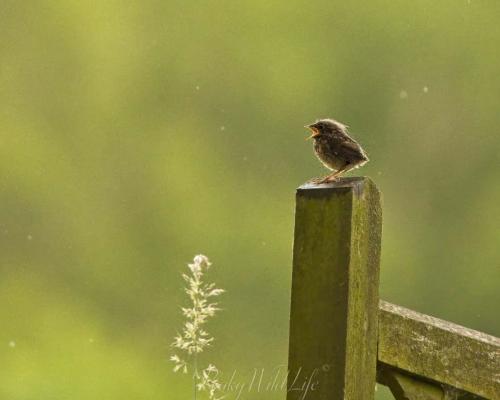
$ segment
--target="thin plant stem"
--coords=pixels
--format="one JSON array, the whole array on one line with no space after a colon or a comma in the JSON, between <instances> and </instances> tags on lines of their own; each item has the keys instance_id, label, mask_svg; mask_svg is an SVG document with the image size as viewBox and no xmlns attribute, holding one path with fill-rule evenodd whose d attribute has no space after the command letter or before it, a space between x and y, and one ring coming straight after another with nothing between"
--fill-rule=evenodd
<instances>
[{"instance_id":1,"label":"thin plant stem","mask_svg":"<svg viewBox=\"0 0 500 400\"><path fill-rule=\"evenodd\" d=\"M194 373L193 377L194 389L194 400L197 400L197 390L198 372L198 356L196 351L194 354L194 363L193 361L194 367Z\"/></svg>"}]
</instances>

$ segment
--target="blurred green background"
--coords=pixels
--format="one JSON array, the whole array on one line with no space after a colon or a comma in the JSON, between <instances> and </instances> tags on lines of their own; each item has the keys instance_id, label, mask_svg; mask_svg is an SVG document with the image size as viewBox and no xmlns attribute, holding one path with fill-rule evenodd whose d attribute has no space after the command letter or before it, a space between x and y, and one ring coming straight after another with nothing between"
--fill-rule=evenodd
<instances>
[{"instance_id":1,"label":"blurred green background","mask_svg":"<svg viewBox=\"0 0 500 400\"><path fill-rule=\"evenodd\" d=\"M0 399L188 399L192 395L189 378L172 373L170 342L182 324L179 306L186 303L181 272L194 255L203 252L215 263L211 278L228 291L221 298L224 310L208 328L216 337L215 347L202 357L226 372L237 369L239 377L250 376L255 368L269 371L286 362L295 187L326 172L313 155L303 125L320 117L333 117L349 125L372 159L358 173L373 177L384 194L384 221L381 292L384 299L499 336L500 223L499 114L500 78L500 2L472 0L420 1L174 1L0 1L0 241L1 251L0 310ZM250 393L241 398L282 399L283 393ZM390 398L382 387L377 398Z\"/></svg>"}]
</instances>

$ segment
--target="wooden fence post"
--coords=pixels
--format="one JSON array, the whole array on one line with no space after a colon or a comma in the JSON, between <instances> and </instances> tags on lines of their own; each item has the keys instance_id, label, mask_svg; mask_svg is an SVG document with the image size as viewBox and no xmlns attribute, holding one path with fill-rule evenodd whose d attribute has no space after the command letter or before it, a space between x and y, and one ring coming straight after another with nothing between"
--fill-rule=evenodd
<instances>
[{"instance_id":1,"label":"wooden fence post","mask_svg":"<svg viewBox=\"0 0 500 400\"><path fill-rule=\"evenodd\" d=\"M345 178L330 184L306 184L297 189L293 263L289 349L289 371L287 400L342 400L373 400L376 377L377 351L379 266L381 234L381 211L379 191L368 177L357 178Z\"/></svg>"}]
</instances>

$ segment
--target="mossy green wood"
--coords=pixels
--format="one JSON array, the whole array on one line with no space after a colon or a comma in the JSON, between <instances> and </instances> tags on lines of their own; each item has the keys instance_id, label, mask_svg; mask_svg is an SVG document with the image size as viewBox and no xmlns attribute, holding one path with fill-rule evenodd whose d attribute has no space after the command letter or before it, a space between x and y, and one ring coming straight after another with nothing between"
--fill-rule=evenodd
<instances>
[{"instance_id":1,"label":"mossy green wood","mask_svg":"<svg viewBox=\"0 0 500 400\"><path fill-rule=\"evenodd\" d=\"M418 377L435 381L492 400L500 399L500 339L492 336L386 302L381 300L379 315L379 334L378 361L390 367L396 368Z\"/></svg>"},{"instance_id":2,"label":"mossy green wood","mask_svg":"<svg viewBox=\"0 0 500 400\"><path fill-rule=\"evenodd\" d=\"M387 368L380 368L377 381L389 387L396 400L445 400L445 393L443 389L440 385L418 380L410 376L393 369Z\"/></svg>"},{"instance_id":3,"label":"mossy green wood","mask_svg":"<svg viewBox=\"0 0 500 400\"><path fill-rule=\"evenodd\" d=\"M427 379L406 373L397 369L392 368L386 365L379 364L377 372L377 381L380 383L389 387L396 400L485 400L485 398L455 388L441 383L431 381Z\"/></svg>"},{"instance_id":4,"label":"mossy green wood","mask_svg":"<svg viewBox=\"0 0 500 400\"><path fill-rule=\"evenodd\" d=\"M288 400L293 400L306 398L310 400L327 399L367 400L373 398L376 376L379 268L381 231L381 211L379 191L369 178L347 178L328 185L304 185L297 190L292 283L291 313L290 324Z\"/></svg>"}]
</instances>

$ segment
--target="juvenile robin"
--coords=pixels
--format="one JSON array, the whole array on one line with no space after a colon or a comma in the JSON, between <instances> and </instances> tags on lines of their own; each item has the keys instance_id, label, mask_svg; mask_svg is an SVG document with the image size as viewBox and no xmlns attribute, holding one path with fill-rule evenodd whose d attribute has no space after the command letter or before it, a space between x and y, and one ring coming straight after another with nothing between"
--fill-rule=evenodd
<instances>
[{"instance_id":1,"label":"juvenile robin","mask_svg":"<svg viewBox=\"0 0 500 400\"><path fill-rule=\"evenodd\" d=\"M344 173L355 168L357 168L369 161L368 157L360 145L348 135L347 126L339 122L332 119L322 119L306 126L313 133L305 140L313 138L314 142L314 151L319 160L329 169L334 171L325 177L316 179L315 182L320 184L335 181Z\"/></svg>"}]
</instances>

